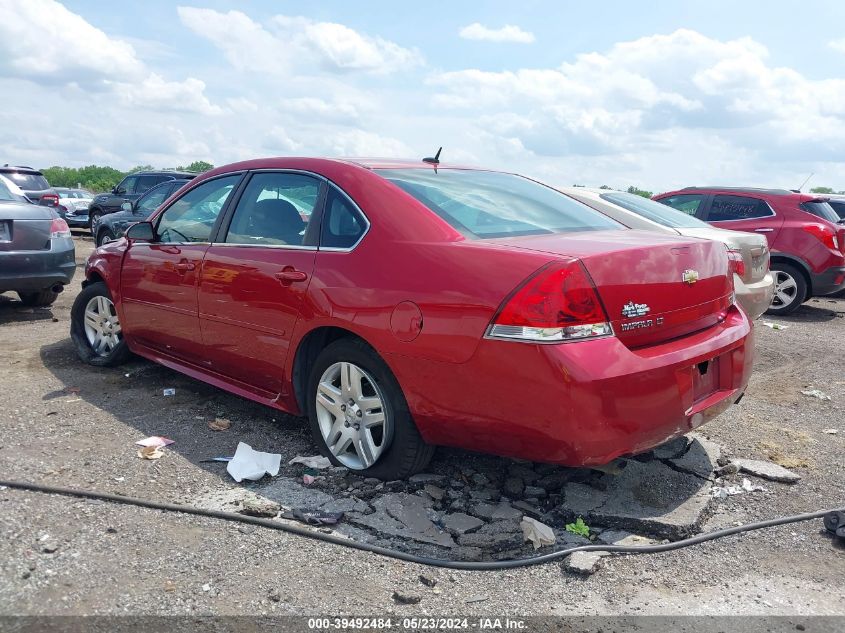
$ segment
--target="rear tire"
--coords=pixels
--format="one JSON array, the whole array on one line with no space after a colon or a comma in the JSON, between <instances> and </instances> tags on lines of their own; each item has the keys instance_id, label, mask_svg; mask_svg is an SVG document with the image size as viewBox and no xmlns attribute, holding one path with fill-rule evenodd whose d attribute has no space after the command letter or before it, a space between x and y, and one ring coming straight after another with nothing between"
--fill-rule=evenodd
<instances>
[{"instance_id":1,"label":"rear tire","mask_svg":"<svg viewBox=\"0 0 845 633\"><path fill-rule=\"evenodd\" d=\"M100 209L90 209L89 212L89 230L94 234L98 223L103 214Z\"/></svg>"},{"instance_id":2,"label":"rear tire","mask_svg":"<svg viewBox=\"0 0 845 633\"><path fill-rule=\"evenodd\" d=\"M423 440L409 411L407 403L398 382L386 364L371 347L357 339L341 339L327 346L318 356L311 370L307 392L307 410L312 433L321 453L337 466L345 466L359 475L387 480L405 478L424 469L433 455L435 448ZM344 368L352 368L358 377L358 396L353 392L347 393L341 381ZM370 442L369 447L363 450L376 457L369 466L360 456L358 447L366 443L368 435ZM379 427L378 423L370 427L362 422L370 416L378 416L379 409L385 422ZM327 442L327 437L337 449L347 437L360 440L350 439L347 451L333 453ZM325 400L325 394L331 392L334 403ZM336 376L337 386L332 387L332 376ZM349 382L356 382L350 373ZM323 404L318 405L318 394Z\"/></svg>"},{"instance_id":3,"label":"rear tire","mask_svg":"<svg viewBox=\"0 0 845 633\"><path fill-rule=\"evenodd\" d=\"M32 292L28 293L22 292L17 292L22 303L27 306L38 307L45 307L53 304L58 297L58 293L50 289L46 289L38 292Z\"/></svg>"},{"instance_id":4,"label":"rear tire","mask_svg":"<svg viewBox=\"0 0 845 633\"><path fill-rule=\"evenodd\" d=\"M116 366L126 361L130 355L129 349L122 335L122 331L111 296L105 283L99 282L87 286L76 296L71 312L71 337L81 360L95 366Z\"/></svg>"},{"instance_id":5,"label":"rear tire","mask_svg":"<svg viewBox=\"0 0 845 633\"><path fill-rule=\"evenodd\" d=\"M802 273L795 266L778 262L771 265L771 271L775 280L775 292L772 303L766 314L777 316L785 316L791 314L803 304L809 297L807 283Z\"/></svg>"},{"instance_id":6,"label":"rear tire","mask_svg":"<svg viewBox=\"0 0 845 633\"><path fill-rule=\"evenodd\" d=\"M96 241L96 245L98 247L115 240L115 237L111 230L107 229L101 229L97 234Z\"/></svg>"}]
</instances>

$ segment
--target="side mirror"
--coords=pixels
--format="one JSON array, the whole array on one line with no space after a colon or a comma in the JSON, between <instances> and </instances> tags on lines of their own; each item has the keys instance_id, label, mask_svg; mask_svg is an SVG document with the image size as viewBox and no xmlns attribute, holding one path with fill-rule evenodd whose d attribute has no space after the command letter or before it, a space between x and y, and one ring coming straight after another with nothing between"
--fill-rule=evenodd
<instances>
[{"instance_id":1,"label":"side mirror","mask_svg":"<svg viewBox=\"0 0 845 633\"><path fill-rule=\"evenodd\" d=\"M122 211L131 212L133 211L133 204L127 201L121 204L121 207Z\"/></svg>"},{"instance_id":2,"label":"side mirror","mask_svg":"<svg viewBox=\"0 0 845 633\"><path fill-rule=\"evenodd\" d=\"M147 242L155 242L155 232L153 226L150 222L139 222L129 227L124 236L130 241Z\"/></svg>"},{"instance_id":3,"label":"side mirror","mask_svg":"<svg viewBox=\"0 0 845 633\"><path fill-rule=\"evenodd\" d=\"M126 193L126 191L124 187L117 186L113 189L113 193L116 195L122 195Z\"/></svg>"}]
</instances>

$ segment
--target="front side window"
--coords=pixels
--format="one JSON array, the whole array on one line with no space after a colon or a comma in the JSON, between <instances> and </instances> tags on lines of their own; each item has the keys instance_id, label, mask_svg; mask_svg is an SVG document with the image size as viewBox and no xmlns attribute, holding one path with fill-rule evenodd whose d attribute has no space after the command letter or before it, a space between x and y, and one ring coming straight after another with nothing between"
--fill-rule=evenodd
<instances>
[{"instance_id":1,"label":"front side window","mask_svg":"<svg viewBox=\"0 0 845 633\"><path fill-rule=\"evenodd\" d=\"M205 182L190 190L168 207L158 221L157 232L159 241L174 243L208 242L216 220L233 190L241 178L241 174L234 174Z\"/></svg>"},{"instance_id":2,"label":"front side window","mask_svg":"<svg viewBox=\"0 0 845 633\"><path fill-rule=\"evenodd\" d=\"M426 169L379 169L377 173L415 198L469 239L479 239L595 230L622 229L621 225L587 206L555 190L529 179L506 173L469 170L441 169L437 171Z\"/></svg>"},{"instance_id":3,"label":"front side window","mask_svg":"<svg viewBox=\"0 0 845 633\"><path fill-rule=\"evenodd\" d=\"M660 199L659 202L691 216L695 216L704 199L704 195L694 194L682 194Z\"/></svg>"},{"instance_id":4,"label":"front side window","mask_svg":"<svg viewBox=\"0 0 845 633\"><path fill-rule=\"evenodd\" d=\"M707 217L708 222L741 220L772 216L773 212L763 200L753 197L730 195L715 195Z\"/></svg>"},{"instance_id":5,"label":"front side window","mask_svg":"<svg viewBox=\"0 0 845 633\"><path fill-rule=\"evenodd\" d=\"M121 194L130 194L134 193L136 184L138 177L136 176L128 176L117 186L116 191Z\"/></svg>"},{"instance_id":6,"label":"front side window","mask_svg":"<svg viewBox=\"0 0 845 633\"><path fill-rule=\"evenodd\" d=\"M709 228L706 223L669 206L641 196L625 192L600 193L601 198L658 224L672 228Z\"/></svg>"},{"instance_id":7,"label":"front side window","mask_svg":"<svg viewBox=\"0 0 845 633\"><path fill-rule=\"evenodd\" d=\"M324 214L322 220L320 246L328 248L351 248L357 243L366 230L367 225L365 219L343 193L331 186L327 197Z\"/></svg>"},{"instance_id":8,"label":"front side window","mask_svg":"<svg viewBox=\"0 0 845 633\"><path fill-rule=\"evenodd\" d=\"M159 206L165 201L172 188L167 185L163 185L147 192L143 197L139 199L137 206L136 211L145 215L149 215Z\"/></svg>"},{"instance_id":9,"label":"front side window","mask_svg":"<svg viewBox=\"0 0 845 633\"><path fill-rule=\"evenodd\" d=\"M318 179L300 174L268 172L254 174L247 185L234 213L225 239L226 243L283 246L297 246L310 245L306 236L311 217L317 202L321 184Z\"/></svg>"}]
</instances>

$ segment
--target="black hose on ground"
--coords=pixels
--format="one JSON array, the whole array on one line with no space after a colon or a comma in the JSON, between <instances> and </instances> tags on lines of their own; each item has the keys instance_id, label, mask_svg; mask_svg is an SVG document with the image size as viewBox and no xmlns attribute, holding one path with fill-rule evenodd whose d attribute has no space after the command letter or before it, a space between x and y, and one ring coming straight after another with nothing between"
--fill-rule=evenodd
<instances>
[{"instance_id":1,"label":"black hose on ground","mask_svg":"<svg viewBox=\"0 0 845 633\"><path fill-rule=\"evenodd\" d=\"M418 556L400 551L356 541L279 522L274 520L247 516L230 512L202 509L184 505L168 503L94 491L60 487L25 482L0 480L0 485L13 489L99 500L154 509L195 515L255 525L405 561L429 566L461 570L484 571L511 569L546 563L561 559L575 552L604 552L620 554L640 554L666 552L702 543L738 533L821 518L832 512L845 512L845 508L841 509L825 510L766 520L710 532L670 543L644 546L590 545L578 546L530 558L490 562L468 562L444 560Z\"/></svg>"}]
</instances>

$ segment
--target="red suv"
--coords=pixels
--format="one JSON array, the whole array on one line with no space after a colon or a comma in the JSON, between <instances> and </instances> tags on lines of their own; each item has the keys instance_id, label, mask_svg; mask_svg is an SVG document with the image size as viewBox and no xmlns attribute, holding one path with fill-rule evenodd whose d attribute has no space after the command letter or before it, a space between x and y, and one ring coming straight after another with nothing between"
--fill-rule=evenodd
<instances>
[{"instance_id":1,"label":"red suv","mask_svg":"<svg viewBox=\"0 0 845 633\"><path fill-rule=\"evenodd\" d=\"M839 223L839 217L829 204L827 198L785 190L723 187L689 187L681 190L658 194L653 199L706 221L720 228L766 234L771 252L771 269L775 279L775 294L768 314L783 315L790 314L811 297L835 293L845 287L845 227Z\"/></svg>"}]
</instances>

